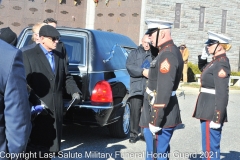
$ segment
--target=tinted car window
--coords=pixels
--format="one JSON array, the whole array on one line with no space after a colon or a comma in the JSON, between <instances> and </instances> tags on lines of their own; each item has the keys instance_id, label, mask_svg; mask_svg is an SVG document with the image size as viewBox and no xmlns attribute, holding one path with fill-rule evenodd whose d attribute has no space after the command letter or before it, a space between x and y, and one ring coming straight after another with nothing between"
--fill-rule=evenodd
<instances>
[{"instance_id":1,"label":"tinted car window","mask_svg":"<svg viewBox=\"0 0 240 160\"><path fill-rule=\"evenodd\" d=\"M113 45L112 49L110 49L108 53L105 54L105 58L106 57L103 61L105 63L110 63L114 65L114 66L118 66L119 69L121 69L125 68L126 61L126 57L125 53L126 51L120 46L116 44L117 45Z\"/></svg>"},{"instance_id":2,"label":"tinted car window","mask_svg":"<svg viewBox=\"0 0 240 160\"><path fill-rule=\"evenodd\" d=\"M18 42L17 48L21 48L21 47L29 45L33 43L32 38L31 40L32 36L32 32L33 31L30 30L26 31L26 32L24 36L22 40L21 38L21 42L23 43L20 43Z\"/></svg>"},{"instance_id":3,"label":"tinted car window","mask_svg":"<svg viewBox=\"0 0 240 160\"><path fill-rule=\"evenodd\" d=\"M125 58L127 59L129 53L134 49L136 48L131 48L122 46L121 48L123 53L124 53Z\"/></svg>"},{"instance_id":4,"label":"tinted car window","mask_svg":"<svg viewBox=\"0 0 240 160\"><path fill-rule=\"evenodd\" d=\"M71 35L73 34L67 35L68 34L64 35L65 34L61 35L60 39L64 44L67 51L69 64L72 65L80 65L84 66L86 65L86 61L85 54L86 50L85 46L86 42L86 37L79 35ZM31 41L32 36L32 32L29 28L29 30L26 30L26 32L23 38L22 40L21 38L22 43L17 47L20 48L26 46L33 43L32 39Z\"/></svg>"},{"instance_id":5,"label":"tinted car window","mask_svg":"<svg viewBox=\"0 0 240 160\"><path fill-rule=\"evenodd\" d=\"M64 35L62 35L61 38L61 40L64 44L67 51L69 63L72 65L76 64L79 65L85 65L85 38L83 37L75 37Z\"/></svg>"},{"instance_id":6,"label":"tinted car window","mask_svg":"<svg viewBox=\"0 0 240 160\"><path fill-rule=\"evenodd\" d=\"M91 43L95 46L94 49L95 49L94 54L95 58L92 58L92 71L110 71L122 69L126 69L126 60L127 54L125 49L123 49L123 46L131 46L133 49L136 45L130 38L123 35L118 34L114 33L99 31L95 30L91 30L92 37L93 41Z\"/></svg>"}]
</instances>

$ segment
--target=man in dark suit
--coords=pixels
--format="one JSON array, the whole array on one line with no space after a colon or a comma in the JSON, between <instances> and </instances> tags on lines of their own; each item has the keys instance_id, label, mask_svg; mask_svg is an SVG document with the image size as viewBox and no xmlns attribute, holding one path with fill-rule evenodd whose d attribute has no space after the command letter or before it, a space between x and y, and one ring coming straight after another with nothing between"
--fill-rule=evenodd
<instances>
[{"instance_id":1,"label":"man in dark suit","mask_svg":"<svg viewBox=\"0 0 240 160\"><path fill-rule=\"evenodd\" d=\"M1 28L0 31L0 39L1 39L10 44L14 46L16 46L17 42L17 34L10 29L10 27L4 27L6 28Z\"/></svg>"},{"instance_id":2,"label":"man in dark suit","mask_svg":"<svg viewBox=\"0 0 240 160\"><path fill-rule=\"evenodd\" d=\"M0 39L0 49L1 47L0 54L0 87L0 145L1 159L10 159L4 157L6 153L11 153L13 154L22 153L25 151L31 129L31 119L30 108L28 100L28 95L26 81L25 76L25 72L22 59L22 52L14 47Z\"/></svg>"},{"instance_id":3,"label":"man in dark suit","mask_svg":"<svg viewBox=\"0 0 240 160\"><path fill-rule=\"evenodd\" d=\"M67 64L68 66L69 62L68 57L65 45L64 44L62 41L59 41L57 44L56 50L59 52L63 52L61 53L64 54ZM54 27L55 29L57 26L57 21L55 19L51 18L48 18L44 20L43 23L45 23Z\"/></svg>"},{"instance_id":4,"label":"man in dark suit","mask_svg":"<svg viewBox=\"0 0 240 160\"><path fill-rule=\"evenodd\" d=\"M45 103L48 108L48 114L41 113L36 117L34 121L34 125L30 136L30 140L27 148L27 152L37 152L41 151L41 153L58 152L60 148L61 137L62 127L63 105L62 94L63 88L66 87L67 92L72 95L72 98L76 98L79 102L81 93L72 77L68 71L66 61L63 54L55 50L60 36L59 32L53 27L49 25L45 25L41 27L39 33L40 39L40 44L38 44L33 48L23 52L23 59L25 67L26 72L27 82L32 89L39 98ZM40 105L38 100L29 98L33 106Z\"/></svg>"},{"instance_id":5,"label":"man in dark suit","mask_svg":"<svg viewBox=\"0 0 240 160\"><path fill-rule=\"evenodd\" d=\"M150 68L150 63L152 60L150 46L149 42L148 35L144 35L142 39L142 44L135 49L130 52L127 59L126 63L126 67L128 72L130 76L130 87L129 100L131 104L130 109L131 109L130 122L130 137L129 141L130 143L134 143L138 140L139 128L139 122L141 113L141 109L143 104L143 95L144 95L147 78L143 75L144 70L148 70L149 66ZM139 137L142 138L143 134Z\"/></svg>"}]
</instances>

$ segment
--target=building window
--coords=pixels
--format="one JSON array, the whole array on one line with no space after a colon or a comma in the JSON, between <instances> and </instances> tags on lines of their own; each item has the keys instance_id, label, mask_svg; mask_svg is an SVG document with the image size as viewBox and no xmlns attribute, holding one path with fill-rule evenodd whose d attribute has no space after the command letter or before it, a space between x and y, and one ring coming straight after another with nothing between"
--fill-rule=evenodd
<instances>
[{"instance_id":1,"label":"building window","mask_svg":"<svg viewBox=\"0 0 240 160\"><path fill-rule=\"evenodd\" d=\"M200 7L199 21L199 31L203 31L204 27L204 23L205 13L205 7Z\"/></svg>"},{"instance_id":2,"label":"building window","mask_svg":"<svg viewBox=\"0 0 240 160\"><path fill-rule=\"evenodd\" d=\"M180 23L181 9L181 3L176 3L175 12L174 28L180 28Z\"/></svg>"}]
</instances>

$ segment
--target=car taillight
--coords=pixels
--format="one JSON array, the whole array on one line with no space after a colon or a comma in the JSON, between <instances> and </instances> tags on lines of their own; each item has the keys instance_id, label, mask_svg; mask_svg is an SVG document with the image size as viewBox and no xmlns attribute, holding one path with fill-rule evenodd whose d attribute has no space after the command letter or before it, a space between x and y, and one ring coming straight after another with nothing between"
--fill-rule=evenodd
<instances>
[{"instance_id":1,"label":"car taillight","mask_svg":"<svg viewBox=\"0 0 240 160\"><path fill-rule=\"evenodd\" d=\"M106 81L101 81L97 83L94 88L92 92L91 99L92 102L111 102L113 101L112 94L112 90L110 84Z\"/></svg>"}]
</instances>

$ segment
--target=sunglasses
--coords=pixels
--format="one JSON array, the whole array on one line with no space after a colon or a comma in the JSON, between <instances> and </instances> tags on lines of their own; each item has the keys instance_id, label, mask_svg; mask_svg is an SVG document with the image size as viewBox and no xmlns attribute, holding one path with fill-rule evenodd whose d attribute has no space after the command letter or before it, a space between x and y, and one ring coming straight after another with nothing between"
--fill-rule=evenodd
<instances>
[{"instance_id":1,"label":"sunglasses","mask_svg":"<svg viewBox=\"0 0 240 160\"><path fill-rule=\"evenodd\" d=\"M47 38L53 41L53 42L61 40L60 39L60 37L45 37Z\"/></svg>"}]
</instances>

